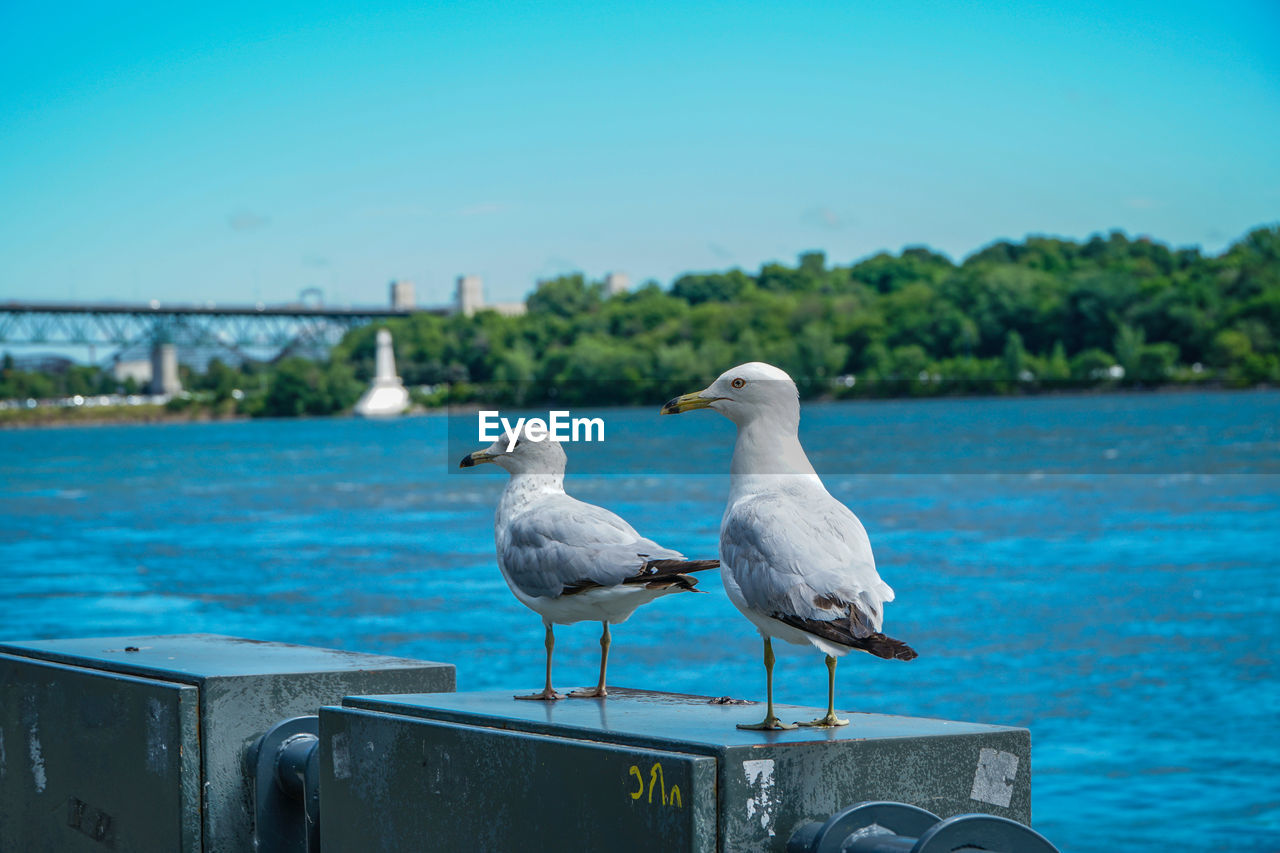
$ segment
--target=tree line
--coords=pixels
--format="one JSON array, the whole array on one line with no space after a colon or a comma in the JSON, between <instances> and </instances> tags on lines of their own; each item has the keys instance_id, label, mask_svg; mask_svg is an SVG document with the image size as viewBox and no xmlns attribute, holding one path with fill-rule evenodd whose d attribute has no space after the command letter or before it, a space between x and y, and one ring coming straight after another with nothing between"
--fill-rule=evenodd
<instances>
[{"instance_id":1,"label":"tree line","mask_svg":"<svg viewBox=\"0 0 1280 853\"><path fill-rule=\"evenodd\" d=\"M291 358L276 364L234 367L217 362L183 384L222 408L257 415L327 414L350 408L373 373L376 328L388 327L395 339L398 370L420 404L473 400L507 404L651 404L671 391L705 384L729 365L754 359L777 364L796 378L804 396L886 396L1033 392L1064 387L1141 386L1193 383L1249 386L1280 381L1280 226L1255 229L1216 256L1114 232L1079 242L1040 236L991 244L958 263L923 246L880 253L846 266L832 265L821 251L802 254L794 266L768 262L754 274L738 269L682 275L667 289L652 280L627 293L608 296L604 284L576 273L541 282L527 300L528 314L513 317L483 310L473 316L417 314L354 330L333 349L327 363ZM22 396L23 378L7 367L0 378L0 396Z\"/></svg>"},{"instance_id":2,"label":"tree line","mask_svg":"<svg viewBox=\"0 0 1280 853\"><path fill-rule=\"evenodd\" d=\"M514 318L483 311L471 318L416 315L387 323L395 338L400 373L409 386L449 387L454 399L473 396L500 402L651 403L674 388L696 387L735 363L760 359L780 366L798 380L803 394L884 396L1023 392L1065 387L1213 382L1239 386L1280 381L1280 227L1256 229L1215 257L1116 232L1081 242L1044 237L992 244L958 263L922 246L878 254L848 266L830 265L820 251L802 254L795 266L767 263L755 275L739 270L681 275L668 290L651 281L631 292L607 297L603 283L572 274L543 282L528 299L528 314ZM372 375L375 328L351 332L332 354L335 361L351 364L361 379Z\"/></svg>"}]
</instances>

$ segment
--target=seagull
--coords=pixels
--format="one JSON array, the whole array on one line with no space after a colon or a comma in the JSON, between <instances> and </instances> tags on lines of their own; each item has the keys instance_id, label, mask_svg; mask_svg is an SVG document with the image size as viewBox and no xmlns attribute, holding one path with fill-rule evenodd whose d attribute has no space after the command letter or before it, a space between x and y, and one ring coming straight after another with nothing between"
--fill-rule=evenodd
<instances>
[{"instance_id":1,"label":"seagull","mask_svg":"<svg viewBox=\"0 0 1280 853\"><path fill-rule=\"evenodd\" d=\"M667 594L694 590L698 580L688 573L719 567L719 560L686 560L682 554L641 536L629 523L606 509L571 498L562 487L567 458L559 442L517 437L512 446L510 433L485 450L473 452L461 460L462 469L492 462L511 474L496 511L495 534L498 565L515 598L541 616L545 627L546 679L543 691L514 698L551 701L565 698L552 687L553 624L569 624L590 620L602 622L600 671L596 688L571 691L569 697L607 697L606 671L611 638L609 625L624 622L639 606Z\"/></svg>"},{"instance_id":2,"label":"seagull","mask_svg":"<svg viewBox=\"0 0 1280 853\"><path fill-rule=\"evenodd\" d=\"M893 600L894 592L878 575L866 530L853 512L829 494L798 441L800 410L797 387L784 370L758 361L730 368L704 390L674 398L663 406L662 415L710 407L736 423L738 432L731 465L731 489L721 526L720 551L723 584L730 599L763 635L767 690L767 712L764 721L738 728L761 730L792 729L799 725L829 727L848 725L834 711L834 684L837 659L855 649L886 659L911 660L918 655L906 644L881 633L884 604ZM776 718L772 701L773 639L815 647L825 654L828 673L828 706L826 716L808 722L788 725Z\"/></svg>"}]
</instances>

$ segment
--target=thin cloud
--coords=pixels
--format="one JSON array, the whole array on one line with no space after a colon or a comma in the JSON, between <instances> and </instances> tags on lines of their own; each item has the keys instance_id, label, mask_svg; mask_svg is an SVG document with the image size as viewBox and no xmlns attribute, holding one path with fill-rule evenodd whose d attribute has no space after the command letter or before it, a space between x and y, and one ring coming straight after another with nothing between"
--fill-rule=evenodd
<instances>
[{"instance_id":1,"label":"thin cloud","mask_svg":"<svg viewBox=\"0 0 1280 853\"><path fill-rule=\"evenodd\" d=\"M1145 197L1133 197L1125 200L1125 205L1131 209L1144 210L1153 209L1159 206L1155 200Z\"/></svg>"},{"instance_id":2,"label":"thin cloud","mask_svg":"<svg viewBox=\"0 0 1280 853\"><path fill-rule=\"evenodd\" d=\"M843 220L832 208L824 206L816 206L804 212L801 216L801 220L805 224L830 230L839 230L846 226Z\"/></svg>"},{"instance_id":3,"label":"thin cloud","mask_svg":"<svg viewBox=\"0 0 1280 853\"><path fill-rule=\"evenodd\" d=\"M244 209L231 214L228 218L228 224L234 231L249 232L259 230L270 223L270 218Z\"/></svg>"}]
</instances>

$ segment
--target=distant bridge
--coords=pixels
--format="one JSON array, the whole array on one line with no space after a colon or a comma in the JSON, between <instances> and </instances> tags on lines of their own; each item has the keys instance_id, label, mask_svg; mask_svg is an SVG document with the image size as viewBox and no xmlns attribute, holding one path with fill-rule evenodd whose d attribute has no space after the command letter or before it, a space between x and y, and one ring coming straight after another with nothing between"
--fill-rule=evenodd
<instances>
[{"instance_id":1,"label":"distant bridge","mask_svg":"<svg viewBox=\"0 0 1280 853\"><path fill-rule=\"evenodd\" d=\"M245 357L247 351L285 353L301 349L329 348L351 329L382 319L408 316L416 311L447 315L452 308L334 307L300 303L269 305L171 304L154 301L147 303L115 303L27 302L12 301L0 303L0 344L103 346L118 350L171 343L183 350L221 348Z\"/></svg>"}]
</instances>

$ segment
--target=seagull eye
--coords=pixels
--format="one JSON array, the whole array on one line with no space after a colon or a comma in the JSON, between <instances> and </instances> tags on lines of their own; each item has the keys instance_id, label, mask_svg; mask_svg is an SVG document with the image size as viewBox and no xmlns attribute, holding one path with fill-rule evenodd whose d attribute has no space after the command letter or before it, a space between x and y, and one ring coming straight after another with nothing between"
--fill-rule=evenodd
<instances>
[{"instance_id":1,"label":"seagull eye","mask_svg":"<svg viewBox=\"0 0 1280 853\"><path fill-rule=\"evenodd\" d=\"M731 381L731 386L735 389L741 389L746 383L745 379L740 378L736 378Z\"/></svg>"}]
</instances>

